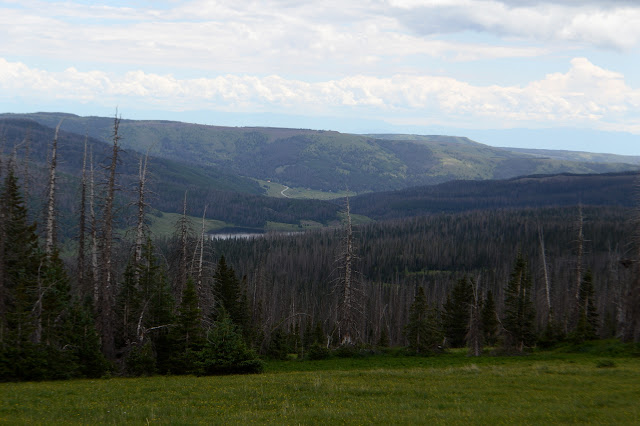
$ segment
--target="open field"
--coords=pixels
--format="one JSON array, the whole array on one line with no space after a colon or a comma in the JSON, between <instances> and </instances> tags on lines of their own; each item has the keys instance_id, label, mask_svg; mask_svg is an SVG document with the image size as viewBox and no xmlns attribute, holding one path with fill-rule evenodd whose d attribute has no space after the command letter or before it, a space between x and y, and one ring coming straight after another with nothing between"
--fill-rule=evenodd
<instances>
[{"instance_id":1,"label":"open field","mask_svg":"<svg viewBox=\"0 0 640 426\"><path fill-rule=\"evenodd\" d=\"M267 363L267 373L251 376L122 378L34 383L0 383L0 423L94 424L99 423L224 424L269 423L286 424L351 423L402 424L529 424L571 423L638 424L640 418L640 357L606 358L584 354L549 354L514 357L492 357L468 358L462 353L428 358L381 356L321 361Z\"/></svg>"}]
</instances>

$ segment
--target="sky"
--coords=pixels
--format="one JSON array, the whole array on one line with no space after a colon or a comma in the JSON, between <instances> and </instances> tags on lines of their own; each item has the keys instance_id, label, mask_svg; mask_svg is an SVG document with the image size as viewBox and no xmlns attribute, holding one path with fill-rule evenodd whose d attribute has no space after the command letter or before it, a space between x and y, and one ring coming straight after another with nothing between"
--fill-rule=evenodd
<instances>
[{"instance_id":1,"label":"sky","mask_svg":"<svg viewBox=\"0 0 640 426\"><path fill-rule=\"evenodd\" d=\"M607 152L640 156L640 0L330 0L306 2L290 0L179 1L175 0L57 1L0 0L0 112L62 111L81 115L111 116L117 111L125 119L166 119L214 125L307 128L359 133L406 133L466 136L489 145Z\"/></svg>"}]
</instances>

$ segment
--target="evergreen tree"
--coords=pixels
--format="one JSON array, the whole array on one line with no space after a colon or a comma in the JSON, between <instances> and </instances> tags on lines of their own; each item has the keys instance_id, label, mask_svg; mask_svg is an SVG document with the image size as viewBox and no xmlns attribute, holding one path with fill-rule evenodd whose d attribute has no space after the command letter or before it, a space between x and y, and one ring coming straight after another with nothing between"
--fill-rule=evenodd
<instances>
[{"instance_id":1,"label":"evergreen tree","mask_svg":"<svg viewBox=\"0 0 640 426\"><path fill-rule=\"evenodd\" d=\"M170 367L170 372L177 374L187 374L195 371L195 356L202 348L204 341L204 334L201 323L202 323L201 311L198 306L198 298L194 283L192 279L188 279L185 286L182 296L182 300L178 310L177 322L171 334L171 338L173 345L172 352L169 363Z\"/></svg>"},{"instance_id":2,"label":"evergreen tree","mask_svg":"<svg viewBox=\"0 0 640 426\"><path fill-rule=\"evenodd\" d=\"M219 320L215 322L212 328L208 334L203 348L197 355L197 373L205 375L238 374L242 374L259 373L263 371L263 364L252 350L248 349L242 336L238 328L223 311Z\"/></svg>"},{"instance_id":3,"label":"evergreen tree","mask_svg":"<svg viewBox=\"0 0 640 426\"><path fill-rule=\"evenodd\" d=\"M221 312L226 312L232 322L241 328L243 335L248 335L249 319L248 302L245 289L246 283L244 279L242 287L233 268L227 266L226 260L223 255L219 260L214 277L214 296L217 309L217 318L220 318Z\"/></svg>"},{"instance_id":4,"label":"evergreen tree","mask_svg":"<svg viewBox=\"0 0 640 426\"><path fill-rule=\"evenodd\" d=\"M495 346L497 342L499 321L497 316L495 303L492 292L488 291L482 307L481 318L484 341L485 345L490 346Z\"/></svg>"},{"instance_id":5,"label":"evergreen tree","mask_svg":"<svg viewBox=\"0 0 640 426\"><path fill-rule=\"evenodd\" d=\"M423 287L418 287L418 291L410 308L408 322L405 328L405 334L409 344L409 349L418 354L424 354L433 352L438 346L442 340L442 335L435 310L429 308L424 291Z\"/></svg>"},{"instance_id":6,"label":"evergreen tree","mask_svg":"<svg viewBox=\"0 0 640 426\"><path fill-rule=\"evenodd\" d=\"M473 290L468 278L464 277L458 281L449 294L443 308L443 323L445 335L449 346L456 348L465 346L465 340L469 329L471 304L473 300Z\"/></svg>"},{"instance_id":7,"label":"evergreen tree","mask_svg":"<svg viewBox=\"0 0 640 426\"><path fill-rule=\"evenodd\" d=\"M531 297L532 282L527 263L522 254L518 253L512 274L505 291L505 307L503 325L507 335L506 344L518 351L522 351L525 346L532 346L535 342L535 333L534 328L535 312Z\"/></svg>"},{"instance_id":8,"label":"evergreen tree","mask_svg":"<svg viewBox=\"0 0 640 426\"><path fill-rule=\"evenodd\" d=\"M589 269L584 275L579 295L580 301L578 321L574 335L574 340L581 342L587 340L592 340L597 338L598 319L598 315L595 303L595 295L592 272Z\"/></svg>"}]
</instances>

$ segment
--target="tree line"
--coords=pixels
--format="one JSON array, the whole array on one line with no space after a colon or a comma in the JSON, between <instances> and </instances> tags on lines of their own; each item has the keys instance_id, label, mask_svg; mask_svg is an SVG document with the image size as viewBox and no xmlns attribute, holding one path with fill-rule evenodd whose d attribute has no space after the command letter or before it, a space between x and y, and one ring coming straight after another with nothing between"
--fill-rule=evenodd
<instances>
[{"instance_id":1,"label":"tree line","mask_svg":"<svg viewBox=\"0 0 640 426\"><path fill-rule=\"evenodd\" d=\"M77 377L98 377L109 371L131 374L173 373L212 374L258 372L263 367L257 355L285 358L290 354L313 358L327 357L332 349L346 355L356 350L400 346L416 353L432 353L466 345L474 356L480 354L486 345L516 352L537 345L548 346L564 340L582 341L599 337L618 337L639 341L638 313L637 250L628 237L637 230L631 209L577 206L560 208L481 211L453 215L439 214L352 227L348 199L342 227L286 236L272 235L250 240L211 240L203 224L192 223L187 216L190 200L187 192L182 201L183 214L171 238L152 238L146 225L149 203L149 156L140 156L136 182L129 182L133 203L129 231L123 236L118 230L118 159L121 148L117 117L114 121L111 153L103 164L95 167L85 153L79 188L74 253L59 253L57 131L51 144L43 215L30 214L24 198L25 188L18 176L19 160L15 154L1 155L0 268L0 377L5 380ZM43 226L37 226L34 217L42 217ZM203 205L202 217L210 206Z\"/></svg>"}]
</instances>

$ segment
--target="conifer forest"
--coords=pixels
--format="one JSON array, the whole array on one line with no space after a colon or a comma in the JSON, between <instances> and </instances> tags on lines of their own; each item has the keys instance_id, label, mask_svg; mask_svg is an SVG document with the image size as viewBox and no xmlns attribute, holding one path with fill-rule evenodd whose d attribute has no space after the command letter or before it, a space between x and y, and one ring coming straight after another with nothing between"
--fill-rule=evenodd
<instances>
[{"instance_id":1,"label":"conifer forest","mask_svg":"<svg viewBox=\"0 0 640 426\"><path fill-rule=\"evenodd\" d=\"M322 359L336 352L376 351L388 347L404 348L410 354L434 355L452 348L467 348L471 357L490 351L513 354L566 341L578 342L602 338L616 338L630 342L640 342L640 225L637 207L581 204L470 210L356 222L349 197L315 210L328 217L339 210L340 223L303 232L269 233L253 238L212 238L204 222L208 211L225 211L224 201L203 200L197 192L176 190L173 204L180 212L170 235L154 235L147 224L154 207L157 175L150 155L140 155L134 179L123 179L120 168L123 154L118 118L113 119L110 151L99 159L84 143L80 176L74 181L58 167L68 159L59 156L59 125L46 153L47 168L32 167L28 145L3 140L0 158L0 381L59 379L116 375L188 374L207 375L261 372L264 359ZM61 215L61 207L74 213Z\"/></svg>"}]
</instances>

